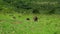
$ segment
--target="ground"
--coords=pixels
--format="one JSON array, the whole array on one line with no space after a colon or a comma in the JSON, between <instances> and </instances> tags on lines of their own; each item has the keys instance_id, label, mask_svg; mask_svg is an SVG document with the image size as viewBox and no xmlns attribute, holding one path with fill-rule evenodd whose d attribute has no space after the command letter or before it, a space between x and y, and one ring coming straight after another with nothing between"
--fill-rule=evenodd
<instances>
[{"instance_id":1,"label":"ground","mask_svg":"<svg viewBox=\"0 0 60 34\"><path fill-rule=\"evenodd\" d=\"M16 14L18 13L14 14L2 14L1 12L0 17L0 34L60 34L60 15L56 15L56 14L51 15L37 14L38 15L32 14ZM36 16L38 17L38 21L34 21L33 17ZM26 20L26 18L30 18L30 20Z\"/></svg>"}]
</instances>

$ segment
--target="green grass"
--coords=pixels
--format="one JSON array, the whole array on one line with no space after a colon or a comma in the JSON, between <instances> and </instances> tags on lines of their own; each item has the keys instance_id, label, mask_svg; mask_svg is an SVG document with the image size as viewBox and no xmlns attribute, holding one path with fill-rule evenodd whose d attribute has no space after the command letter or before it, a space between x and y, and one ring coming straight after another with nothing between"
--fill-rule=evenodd
<instances>
[{"instance_id":1,"label":"green grass","mask_svg":"<svg viewBox=\"0 0 60 34\"><path fill-rule=\"evenodd\" d=\"M14 16L8 16L11 15L11 14L0 14L0 34L60 34L60 15L44 15L40 14L42 15L36 14L38 15L28 14L30 15L24 14L19 14L15 13L17 14L12 14L13 15L17 18L15 19L11 18ZM38 16L38 18L39 18L37 22L34 22L33 18L34 16ZM27 22L26 18L30 18L29 22L28 20ZM20 16L22 17L19 17Z\"/></svg>"}]
</instances>

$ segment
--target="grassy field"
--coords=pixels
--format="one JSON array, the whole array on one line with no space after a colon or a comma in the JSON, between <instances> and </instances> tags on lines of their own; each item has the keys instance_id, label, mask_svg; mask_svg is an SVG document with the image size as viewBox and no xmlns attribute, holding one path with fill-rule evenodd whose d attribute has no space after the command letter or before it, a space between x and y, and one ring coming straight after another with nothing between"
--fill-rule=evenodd
<instances>
[{"instance_id":1,"label":"grassy field","mask_svg":"<svg viewBox=\"0 0 60 34\"><path fill-rule=\"evenodd\" d=\"M0 34L60 34L60 15L53 15L55 14L51 15L47 15L39 14L41 15L37 14L37 15L32 14L26 15L28 14L19 14L15 13L17 14L0 14ZM35 16L39 17L38 18L38 21L35 22L33 18ZM30 18L30 20L26 20L26 18ZM17 18L12 18L15 17Z\"/></svg>"},{"instance_id":2,"label":"grassy field","mask_svg":"<svg viewBox=\"0 0 60 34\"><path fill-rule=\"evenodd\" d=\"M59 0L0 0L0 34L60 34L60 15L57 14L60 14L60 4ZM34 21L34 17L37 16L38 17L38 21ZM30 20L27 20L28 17ZM21 13L23 14L20 14ZM50 15L47 15L48 14ZM51 14L52 14L52 15L51 16Z\"/></svg>"}]
</instances>

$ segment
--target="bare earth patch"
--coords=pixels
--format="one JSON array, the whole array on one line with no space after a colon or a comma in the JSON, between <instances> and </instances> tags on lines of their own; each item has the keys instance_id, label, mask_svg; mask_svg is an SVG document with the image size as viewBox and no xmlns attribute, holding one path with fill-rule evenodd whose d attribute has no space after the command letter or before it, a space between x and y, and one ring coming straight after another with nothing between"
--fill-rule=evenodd
<instances>
[{"instance_id":1,"label":"bare earth patch","mask_svg":"<svg viewBox=\"0 0 60 34\"><path fill-rule=\"evenodd\" d=\"M12 24L21 24L23 22L19 21L14 21L16 22L12 22Z\"/></svg>"},{"instance_id":2,"label":"bare earth patch","mask_svg":"<svg viewBox=\"0 0 60 34\"><path fill-rule=\"evenodd\" d=\"M5 20L0 20L0 22L5 22Z\"/></svg>"}]
</instances>

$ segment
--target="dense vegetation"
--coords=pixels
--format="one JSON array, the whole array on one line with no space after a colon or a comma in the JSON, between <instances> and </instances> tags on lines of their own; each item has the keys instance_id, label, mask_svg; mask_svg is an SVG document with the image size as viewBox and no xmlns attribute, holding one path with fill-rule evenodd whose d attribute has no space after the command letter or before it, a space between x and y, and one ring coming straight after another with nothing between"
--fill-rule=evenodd
<instances>
[{"instance_id":1,"label":"dense vegetation","mask_svg":"<svg viewBox=\"0 0 60 34\"><path fill-rule=\"evenodd\" d=\"M60 4L59 0L48 0L50 1L46 0L0 0L0 12L15 12L13 11L20 13L34 13L37 14L35 13L43 14L41 13L46 14L60 14Z\"/></svg>"}]
</instances>

